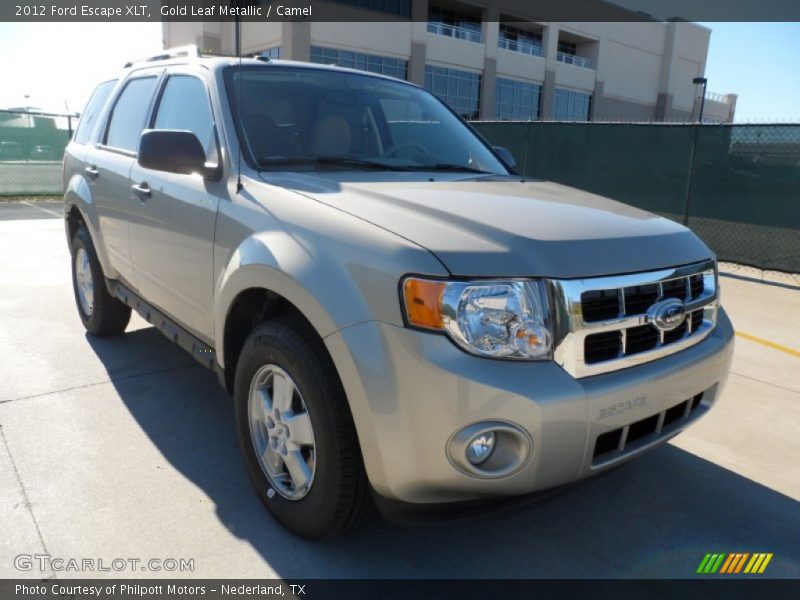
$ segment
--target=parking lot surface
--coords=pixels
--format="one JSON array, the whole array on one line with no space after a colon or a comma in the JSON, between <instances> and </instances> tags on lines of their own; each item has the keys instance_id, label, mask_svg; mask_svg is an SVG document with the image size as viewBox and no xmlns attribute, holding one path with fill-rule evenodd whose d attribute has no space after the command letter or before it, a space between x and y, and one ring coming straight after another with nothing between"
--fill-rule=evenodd
<instances>
[{"instance_id":1,"label":"parking lot surface","mask_svg":"<svg viewBox=\"0 0 800 600\"><path fill-rule=\"evenodd\" d=\"M136 315L124 337L98 340L85 335L74 305L68 253L57 203L23 207L0 203L0 577L279 577L283 578L368 577L600 577L692 577L707 552L770 552L775 554L763 577L800 577L800 286L787 282L756 282L737 275L721 277L722 299L739 333L732 373L718 406L696 426L642 458L505 517L445 525L399 526L376 516L346 538L314 544L288 535L270 519L252 490L238 451L230 400L211 374ZM193 572L113 572L18 571L14 558L22 554L45 554L66 559L194 559Z\"/></svg>"}]
</instances>

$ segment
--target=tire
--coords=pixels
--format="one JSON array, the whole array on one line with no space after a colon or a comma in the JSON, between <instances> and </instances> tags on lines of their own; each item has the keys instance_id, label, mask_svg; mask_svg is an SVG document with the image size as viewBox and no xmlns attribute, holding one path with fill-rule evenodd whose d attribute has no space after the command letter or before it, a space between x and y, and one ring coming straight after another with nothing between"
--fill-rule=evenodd
<instances>
[{"instance_id":1,"label":"tire","mask_svg":"<svg viewBox=\"0 0 800 600\"><path fill-rule=\"evenodd\" d=\"M373 503L354 425L344 391L334 366L321 341L300 317L291 316L277 318L257 326L246 341L237 364L234 386L235 416L239 441L250 478L263 504L282 526L298 536L308 539L323 539L341 535L366 518L372 511ZM296 485L288 462L271 468L289 473L290 484L284 475L272 476L257 455L256 445L266 440L274 452L287 451L287 460L300 451L307 468L303 473L311 473L310 485L301 487ZM261 420L264 414L275 416L275 408L287 402L279 402L280 396L289 397L293 408L280 415L283 421L272 423L272 429ZM280 394L276 391L277 381L286 382L288 377L296 392ZM302 429L293 422L308 418L312 435L297 433ZM281 429L287 430L284 446L273 444L275 432ZM310 437L314 446L299 446L296 439ZM260 393L259 382L267 386ZM267 413L258 412L264 406Z\"/></svg>"},{"instance_id":2,"label":"tire","mask_svg":"<svg viewBox=\"0 0 800 600\"><path fill-rule=\"evenodd\" d=\"M131 317L131 308L109 294L104 277L89 231L84 227L80 227L73 237L71 245L71 265L73 287L77 309L84 326L89 333L98 336L115 336L124 332Z\"/></svg>"}]
</instances>

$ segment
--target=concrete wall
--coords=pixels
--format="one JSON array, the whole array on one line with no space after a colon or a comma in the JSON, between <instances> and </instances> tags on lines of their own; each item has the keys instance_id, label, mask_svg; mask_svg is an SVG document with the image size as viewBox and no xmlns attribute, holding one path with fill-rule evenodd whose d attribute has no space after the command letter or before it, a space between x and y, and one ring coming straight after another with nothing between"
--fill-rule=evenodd
<instances>
[{"instance_id":1,"label":"concrete wall","mask_svg":"<svg viewBox=\"0 0 800 600\"><path fill-rule=\"evenodd\" d=\"M412 23L404 22L388 24L375 22L369 23L351 23L347 22L329 23L321 23L311 22L311 40L313 45L326 46L383 55L408 60L411 52L411 37ZM353 35L354 31L358 31L358 35Z\"/></svg>"},{"instance_id":2,"label":"concrete wall","mask_svg":"<svg viewBox=\"0 0 800 600\"><path fill-rule=\"evenodd\" d=\"M712 98L706 98L703 113L703 121L710 120L720 123L729 123L733 121L736 104L738 98L736 94L727 94L718 99Z\"/></svg>"},{"instance_id":3,"label":"concrete wall","mask_svg":"<svg viewBox=\"0 0 800 600\"><path fill-rule=\"evenodd\" d=\"M433 63L478 71L482 70L484 65L485 45L464 40L454 39L434 34L428 33L426 44L427 46L426 54L428 63Z\"/></svg>"},{"instance_id":4,"label":"concrete wall","mask_svg":"<svg viewBox=\"0 0 800 600\"><path fill-rule=\"evenodd\" d=\"M546 66L546 60L542 57L532 56L503 49L498 49L497 56L497 70L498 76L510 77L518 80L539 83L544 81Z\"/></svg>"},{"instance_id":5,"label":"concrete wall","mask_svg":"<svg viewBox=\"0 0 800 600\"><path fill-rule=\"evenodd\" d=\"M265 50L269 48L282 45L284 27L282 23L278 22L243 22L241 24L241 41L242 55L251 54ZM235 31L234 27L226 27L223 39L225 47L229 53L235 53Z\"/></svg>"}]
</instances>

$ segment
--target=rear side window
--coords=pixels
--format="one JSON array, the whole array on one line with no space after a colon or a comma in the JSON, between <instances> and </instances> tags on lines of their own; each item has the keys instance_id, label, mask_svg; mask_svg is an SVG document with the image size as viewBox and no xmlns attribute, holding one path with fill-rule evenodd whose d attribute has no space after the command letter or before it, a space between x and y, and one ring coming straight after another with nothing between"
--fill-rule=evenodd
<instances>
[{"instance_id":1,"label":"rear side window","mask_svg":"<svg viewBox=\"0 0 800 600\"><path fill-rule=\"evenodd\" d=\"M139 139L145 123L150 103L156 84L156 77L146 77L131 80L126 84L113 109L106 136L105 144L108 146L133 152L137 152Z\"/></svg>"},{"instance_id":2,"label":"rear side window","mask_svg":"<svg viewBox=\"0 0 800 600\"><path fill-rule=\"evenodd\" d=\"M212 158L215 153L215 139L213 125L213 117L206 87L201 80L192 76L177 75L169 77L164 88L159 104L153 129L187 130L195 134L198 138L206 151L206 156Z\"/></svg>"},{"instance_id":3,"label":"rear side window","mask_svg":"<svg viewBox=\"0 0 800 600\"><path fill-rule=\"evenodd\" d=\"M112 80L99 85L92 94L80 118L78 126L73 139L75 143L82 144L86 143L98 119L100 112L114 87L116 80Z\"/></svg>"}]
</instances>

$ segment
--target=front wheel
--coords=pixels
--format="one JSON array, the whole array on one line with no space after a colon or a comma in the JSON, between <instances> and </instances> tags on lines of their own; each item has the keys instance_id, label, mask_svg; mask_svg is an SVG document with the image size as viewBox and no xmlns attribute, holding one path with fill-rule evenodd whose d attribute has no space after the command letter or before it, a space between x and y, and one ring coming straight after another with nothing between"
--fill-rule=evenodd
<instances>
[{"instance_id":1,"label":"front wheel","mask_svg":"<svg viewBox=\"0 0 800 600\"><path fill-rule=\"evenodd\" d=\"M322 343L300 318L277 318L257 327L246 341L237 365L234 388L237 432L249 475L261 500L276 520L287 529L299 536L310 539L327 538L342 534L368 515L372 505L355 429L344 392L333 364Z\"/></svg>"},{"instance_id":2,"label":"front wheel","mask_svg":"<svg viewBox=\"0 0 800 600\"><path fill-rule=\"evenodd\" d=\"M121 334L126 328L131 316L131 308L112 296L107 289L104 276L90 235L86 227L80 227L71 242L72 264L72 277L75 299L80 317L87 331L98 336L111 336Z\"/></svg>"}]
</instances>

